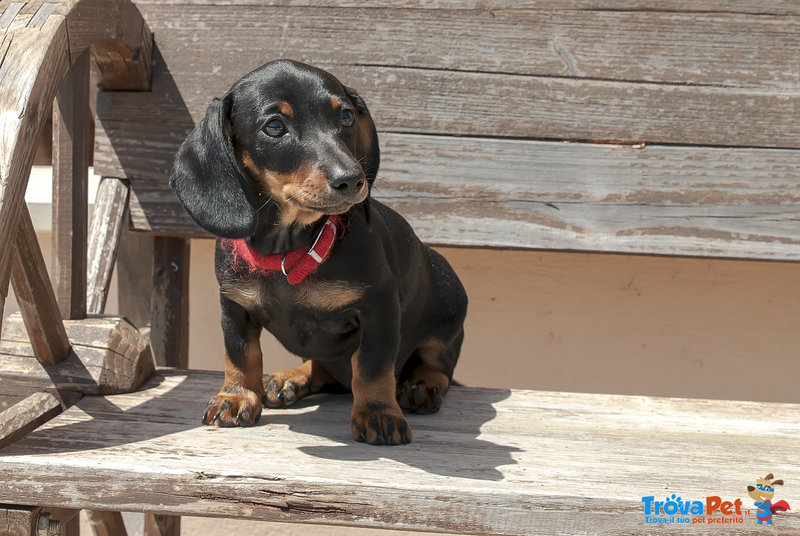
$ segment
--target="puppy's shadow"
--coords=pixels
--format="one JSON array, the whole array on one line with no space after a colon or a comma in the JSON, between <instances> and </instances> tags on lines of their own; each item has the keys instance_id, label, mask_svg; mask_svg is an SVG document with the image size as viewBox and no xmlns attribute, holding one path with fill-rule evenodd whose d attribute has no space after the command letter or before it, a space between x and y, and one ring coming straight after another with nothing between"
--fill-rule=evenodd
<instances>
[{"instance_id":1,"label":"puppy's shadow","mask_svg":"<svg viewBox=\"0 0 800 536\"><path fill-rule=\"evenodd\" d=\"M333 395L329 394L312 396L300 401L294 408L314 407L313 411L305 413L283 413L279 410L265 410L262 423L286 425L292 431L312 436L318 436L343 443L339 445L314 445L298 447L305 454L319 458L341 461L368 461L388 459L437 475L459 478L496 481L505 479L500 467L517 464L511 454L522 450L516 447L496 443L480 437L482 427L496 418L497 413L493 405L511 396L510 390L453 387L448 393L441 410L433 415L405 414L413 434L413 440L409 445L389 446L375 446L356 442L351 438L347 416L352 405L352 394Z\"/></svg>"}]
</instances>

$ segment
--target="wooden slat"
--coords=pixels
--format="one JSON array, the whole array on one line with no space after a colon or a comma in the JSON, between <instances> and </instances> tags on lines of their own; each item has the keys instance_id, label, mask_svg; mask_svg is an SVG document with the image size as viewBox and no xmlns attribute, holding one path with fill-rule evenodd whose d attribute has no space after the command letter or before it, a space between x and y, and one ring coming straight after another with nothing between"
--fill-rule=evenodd
<instances>
[{"instance_id":1,"label":"wooden slat","mask_svg":"<svg viewBox=\"0 0 800 536\"><path fill-rule=\"evenodd\" d=\"M88 208L87 187L89 162L87 158L87 147L92 145L90 123L92 119L89 107L89 75L90 55L87 49L75 62L63 82L53 108L53 214L52 266L54 286L62 316L69 319L83 318L86 314L87 250L87 230Z\"/></svg>"},{"instance_id":2,"label":"wooden slat","mask_svg":"<svg viewBox=\"0 0 800 536\"><path fill-rule=\"evenodd\" d=\"M243 517L257 519L486 534L647 534L641 497L654 495L659 501L675 492L685 500L703 500L712 494L732 501L739 497L752 514L744 518L743 531L755 530L754 508L745 487L769 471L788 484L775 495L792 503L791 482L800 482L800 468L795 461L800 442L800 405L543 392L452 388L439 414L408 417L415 441L407 447L384 448L355 443L348 428L351 396L319 395L291 409L266 411L259 426L243 429L204 428L198 421L208 398L222 383L222 373L170 372L153 379L148 390L106 398L87 397L40 430L0 452L0 481L10 483L0 491L0 500L29 501L33 496L46 497L54 505L130 510L152 508L160 513ZM776 515L774 528L788 534L800 530L797 515ZM702 524L691 527L693 534L719 534L720 526ZM686 528L678 524L659 526L661 532L685 534Z\"/></svg>"},{"instance_id":3,"label":"wooden slat","mask_svg":"<svg viewBox=\"0 0 800 536\"><path fill-rule=\"evenodd\" d=\"M151 328L150 337L154 356L158 365L182 368L188 368L189 352L189 342L188 333L190 244L189 240L181 237L158 236L154 240L153 253L153 289L151 301Z\"/></svg>"},{"instance_id":4,"label":"wooden slat","mask_svg":"<svg viewBox=\"0 0 800 536\"><path fill-rule=\"evenodd\" d=\"M125 182L119 179L103 177L98 187L88 238L87 299L87 313L92 314L99 314L103 312L110 287L125 216L127 212L128 186Z\"/></svg>"},{"instance_id":5,"label":"wooden slat","mask_svg":"<svg viewBox=\"0 0 800 536\"><path fill-rule=\"evenodd\" d=\"M49 279L44 261L27 207L23 205L20 209L11 271L13 287L34 353L39 362L46 365L55 365L66 359L70 350L70 344L66 334L54 292Z\"/></svg>"},{"instance_id":6,"label":"wooden slat","mask_svg":"<svg viewBox=\"0 0 800 536\"><path fill-rule=\"evenodd\" d=\"M362 65L562 77L625 82L653 82L667 84L795 89L800 81L799 70L787 68L800 53L800 44L794 37L800 30L800 19L795 17L714 13L683 13L651 11L575 11L562 6L545 11L502 8L491 10L438 9L434 16L429 9L274 7L262 5L188 6L156 4L140 4L143 15L158 36L158 45L179 85L193 92L186 77L205 73L230 82L266 60L265 49L271 58L286 57L327 64ZM184 54L188 42L205 54Z\"/></svg>"},{"instance_id":7,"label":"wooden slat","mask_svg":"<svg viewBox=\"0 0 800 536\"><path fill-rule=\"evenodd\" d=\"M403 8L436 10L449 9L481 10L490 11L509 8L548 11L558 10L583 11L628 11L659 12L740 13L779 15L800 14L800 6L791 0L773 0L755 3L750 0L709 0L699 3L694 0L675 0L659 3L656 8L650 0L374 0L369 3L369 7L382 8ZM291 8L306 7L356 7L365 8L364 3L357 0L137 0L137 5L156 4L186 5L188 10L197 10L209 5L224 6L258 5L263 6L279 6Z\"/></svg>"},{"instance_id":8,"label":"wooden slat","mask_svg":"<svg viewBox=\"0 0 800 536\"><path fill-rule=\"evenodd\" d=\"M751 258L800 261L800 151L790 150L649 146L640 148L622 146L384 134L382 138L382 167L372 195L403 213L425 242L441 244ZM132 225L142 230L204 236L176 200L163 176L153 172L153 178L136 179L131 201Z\"/></svg>"},{"instance_id":9,"label":"wooden slat","mask_svg":"<svg viewBox=\"0 0 800 536\"><path fill-rule=\"evenodd\" d=\"M128 136L141 141L142 131L125 128L138 117L159 117L174 130L148 142L160 146L170 135L181 137L204 112L211 97L223 94L237 78L270 59L291 56L329 69L364 96L381 129L394 132L581 140L607 140L730 146L797 147L800 133L796 120L800 71L786 68L800 52L800 44L792 37L800 31L800 18L707 14L538 12L494 11L446 11L432 18L427 10L284 9L249 6L238 8L207 6L181 18L179 6L143 5L142 9L152 28L163 28L158 45L176 85L158 88L159 101L147 96L108 95L98 108L115 147ZM773 42L785 42L786 59L775 59ZM283 28L278 44L272 41L273 28ZM185 54L187 42L193 43L195 53ZM348 31L353 24L362 31Z\"/></svg>"}]
</instances>

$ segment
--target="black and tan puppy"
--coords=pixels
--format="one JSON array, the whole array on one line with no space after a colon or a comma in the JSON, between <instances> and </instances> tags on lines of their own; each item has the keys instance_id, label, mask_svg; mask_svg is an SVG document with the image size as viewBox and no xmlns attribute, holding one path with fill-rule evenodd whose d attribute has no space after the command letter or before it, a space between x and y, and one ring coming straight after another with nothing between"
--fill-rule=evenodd
<instances>
[{"instance_id":1,"label":"black and tan puppy","mask_svg":"<svg viewBox=\"0 0 800 536\"><path fill-rule=\"evenodd\" d=\"M350 424L354 439L375 444L404 444L413 437L401 410L424 413L437 412L449 387L462 343L467 297L459 280L443 257L422 244L403 217L369 196L379 165L378 134L363 99L326 72L295 61L273 61L243 77L220 99L216 99L178 151L169 181L190 215L202 227L217 236L216 273L220 286L225 353L225 381L219 393L210 399L202 422L220 426L250 426L259 419L262 407L282 407L335 383L352 389L354 400ZM268 330L290 351L305 360L302 366L262 377L262 355L258 338L263 327Z\"/></svg>"}]
</instances>

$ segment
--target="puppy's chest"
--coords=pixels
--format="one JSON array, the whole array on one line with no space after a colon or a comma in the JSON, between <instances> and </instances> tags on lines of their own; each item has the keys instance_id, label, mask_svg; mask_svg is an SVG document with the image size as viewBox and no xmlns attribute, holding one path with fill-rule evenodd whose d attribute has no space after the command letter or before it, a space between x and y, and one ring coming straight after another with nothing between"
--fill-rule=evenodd
<instances>
[{"instance_id":1,"label":"puppy's chest","mask_svg":"<svg viewBox=\"0 0 800 536\"><path fill-rule=\"evenodd\" d=\"M365 286L341 281L328 281L311 279L295 286L289 285L280 279L279 274L275 275L228 280L221 282L220 290L223 295L244 307L257 322L280 338L304 336L309 330L322 333L339 334L352 330L359 313L359 304L367 290ZM281 341L287 343L292 341Z\"/></svg>"}]
</instances>

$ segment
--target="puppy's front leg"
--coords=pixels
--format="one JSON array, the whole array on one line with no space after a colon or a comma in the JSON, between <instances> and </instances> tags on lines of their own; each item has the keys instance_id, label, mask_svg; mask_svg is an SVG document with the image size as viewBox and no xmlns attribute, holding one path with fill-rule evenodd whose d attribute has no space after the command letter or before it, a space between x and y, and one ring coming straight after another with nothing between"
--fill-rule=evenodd
<instances>
[{"instance_id":1,"label":"puppy's front leg","mask_svg":"<svg viewBox=\"0 0 800 536\"><path fill-rule=\"evenodd\" d=\"M354 400L351 416L351 431L355 440L377 445L396 445L409 443L413 437L411 431L396 400L396 385L395 366L399 343L399 322L394 314L389 314L373 311L372 318L365 318L361 345L351 358L352 372L352 389Z\"/></svg>"},{"instance_id":2,"label":"puppy's front leg","mask_svg":"<svg viewBox=\"0 0 800 536\"><path fill-rule=\"evenodd\" d=\"M210 399L203 417L203 424L222 426L249 426L254 424L260 419L262 406L261 401L264 392L262 380L262 355L259 338L261 328L251 320L246 310L242 306L222 296L221 300L222 310L222 324L225 347L225 381L219 393Z\"/></svg>"}]
</instances>

